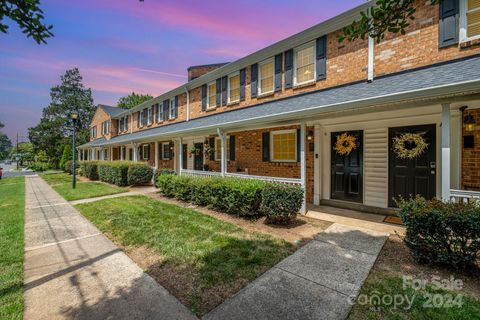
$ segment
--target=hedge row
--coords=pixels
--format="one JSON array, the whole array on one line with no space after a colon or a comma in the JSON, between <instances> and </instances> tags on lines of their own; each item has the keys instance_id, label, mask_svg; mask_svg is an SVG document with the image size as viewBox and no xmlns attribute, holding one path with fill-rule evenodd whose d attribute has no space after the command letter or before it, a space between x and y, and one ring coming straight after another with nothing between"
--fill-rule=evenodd
<instances>
[{"instance_id":1,"label":"hedge row","mask_svg":"<svg viewBox=\"0 0 480 320\"><path fill-rule=\"evenodd\" d=\"M80 161L80 173L91 180L98 180L120 186L135 185L148 184L152 180L153 170L148 164L124 161Z\"/></svg>"},{"instance_id":2,"label":"hedge row","mask_svg":"<svg viewBox=\"0 0 480 320\"><path fill-rule=\"evenodd\" d=\"M399 214L406 228L406 234L404 241L409 248L414 258L420 262L444 264L456 267L466 267L474 264L480 253L480 203L447 203L437 200L426 200L421 197L407 200L401 199L397 202L401 210Z\"/></svg>"},{"instance_id":3,"label":"hedge row","mask_svg":"<svg viewBox=\"0 0 480 320\"><path fill-rule=\"evenodd\" d=\"M180 176L173 174L159 174L156 182L156 186L163 195L203 206L207 206L218 211L241 216L257 216L263 214L267 216L267 221L274 223L283 223L288 222L295 218L302 205L303 197L303 190L299 187L277 184L268 183L260 180L233 178L207 177L198 177Z\"/></svg>"}]
</instances>

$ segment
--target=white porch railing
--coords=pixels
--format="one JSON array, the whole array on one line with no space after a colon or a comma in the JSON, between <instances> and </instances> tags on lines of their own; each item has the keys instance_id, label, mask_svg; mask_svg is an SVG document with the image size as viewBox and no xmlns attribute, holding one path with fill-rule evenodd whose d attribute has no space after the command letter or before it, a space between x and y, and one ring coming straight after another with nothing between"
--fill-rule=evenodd
<instances>
[{"instance_id":1,"label":"white porch railing","mask_svg":"<svg viewBox=\"0 0 480 320\"><path fill-rule=\"evenodd\" d=\"M190 170L185 169L181 169L180 171L180 175L193 176L199 176L208 177L221 176L221 174L220 172L208 171Z\"/></svg>"},{"instance_id":2,"label":"white porch railing","mask_svg":"<svg viewBox=\"0 0 480 320\"><path fill-rule=\"evenodd\" d=\"M272 177L266 176L261 176L251 175L236 173L225 173L225 177L233 177L247 179L253 179L266 181L270 182L286 184L297 185L301 186L301 179L289 178ZM180 175L193 176L211 177L216 176L222 176L220 172L191 170L184 169L180 170Z\"/></svg>"},{"instance_id":3,"label":"white porch railing","mask_svg":"<svg viewBox=\"0 0 480 320\"><path fill-rule=\"evenodd\" d=\"M480 201L480 192L476 191L463 190L459 190L451 189L450 192L450 200L454 202L460 203L462 202L466 203L474 201Z\"/></svg>"}]
</instances>

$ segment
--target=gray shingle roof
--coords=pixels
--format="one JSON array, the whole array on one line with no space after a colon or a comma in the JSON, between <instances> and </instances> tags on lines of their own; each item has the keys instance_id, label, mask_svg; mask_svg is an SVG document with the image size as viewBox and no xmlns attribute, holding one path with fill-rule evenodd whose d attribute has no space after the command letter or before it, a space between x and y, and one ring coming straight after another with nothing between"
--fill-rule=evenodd
<instances>
[{"instance_id":1,"label":"gray shingle roof","mask_svg":"<svg viewBox=\"0 0 480 320\"><path fill-rule=\"evenodd\" d=\"M368 106L376 104L400 101L407 99L422 99L467 92L480 92L480 55L469 58L409 71L376 78L373 82L360 82L273 101L246 108L219 113L191 120L187 122L182 122L115 137L104 144L111 144L128 143L158 137L192 133L211 128L231 128L243 124L264 121L262 122L290 119L307 119L313 115L317 115L327 111L338 110L344 108Z\"/></svg>"},{"instance_id":2,"label":"gray shingle roof","mask_svg":"<svg viewBox=\"0 0 480 320\"><path fill-rule=\"evenodd\" d=\"M124 111L125 111L125 109L113 106L103 105L104 104L99 104L98 107L100 107L107 113L112 117L114 117Z\"/></svg>"}]
</instances>

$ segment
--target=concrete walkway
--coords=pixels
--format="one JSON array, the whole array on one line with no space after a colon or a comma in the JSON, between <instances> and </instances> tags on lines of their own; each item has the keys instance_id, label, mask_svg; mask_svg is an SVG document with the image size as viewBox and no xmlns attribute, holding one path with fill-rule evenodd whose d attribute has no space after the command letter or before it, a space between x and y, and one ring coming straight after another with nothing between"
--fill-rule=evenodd
<instances>
[{"instance_id":1,"label":"concrete walkway","mask_svg":"<svg viewBox=\"0 0 480 320\"><path fill-rule=\"evenodd\" d=\"M241 320L254 319L345 319L351 310L352 304L376 259L387 238L388 234L380 232L343 225L335 223L309 243L268 271L234 296L206 315L204 319L216 320L225 319Z\"/></svg>"},{"instance_id":2,"label":"concrete walkway","mask_svg":"<svg viewBox=\"0 0 480 320\"><path fill-rule=\"evenodd\" d=\"M25 303L24 320L42 319L197 319L190 311L145 273L74 208L60 196L38 176L26 177L25 264Z\"/></svg>"}]
</instances>

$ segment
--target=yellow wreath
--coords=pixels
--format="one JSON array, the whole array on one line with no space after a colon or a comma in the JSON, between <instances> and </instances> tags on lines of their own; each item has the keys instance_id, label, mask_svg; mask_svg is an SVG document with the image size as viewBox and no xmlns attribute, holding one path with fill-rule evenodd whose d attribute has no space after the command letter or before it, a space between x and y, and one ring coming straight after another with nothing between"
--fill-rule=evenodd
<instances>
[{"instance_id":1,"label":"yellow wreath","mask_svg":"<svg viewBox=\"0 0 480 320\"><path fill-rule=\"evenodd\" d=\"M337 153L343 156L349 155L351 152L357 148L357 138L352 135L348 135L346 132L336 137L337 138L335 146L335 149Z\"/></svg>"},{"instance_id":2,"label":"yellow wreath","mask_svg":"<svg viewBox=\"0 0 480 320\"><path fill-rule=\"evenodd\" d=\"M393 149L398 158L403 159L414 159L418 157L424 153L427 149L429 145L422 136L418 133L405 133L397 137L393 138ZM407 143L413 144L415 146L409 150L406 146Z\"/></svg>"}]
</instances>

